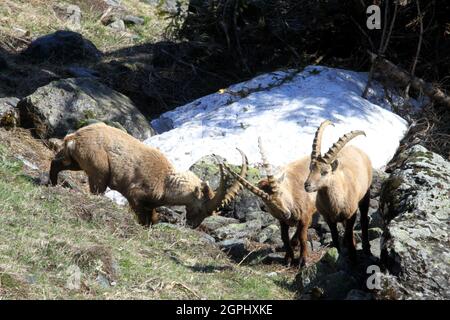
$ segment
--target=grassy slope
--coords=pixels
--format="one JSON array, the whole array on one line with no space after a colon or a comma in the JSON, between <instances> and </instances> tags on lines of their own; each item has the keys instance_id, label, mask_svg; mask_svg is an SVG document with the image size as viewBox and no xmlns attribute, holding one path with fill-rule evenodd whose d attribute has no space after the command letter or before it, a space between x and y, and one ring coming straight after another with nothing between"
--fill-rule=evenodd
<instances>
[{"instance_id":1,"label":"grassy slope","mask_svg":"<svg viewBox=\"0 0 450 320\"><path fill-rule=\"evenodd\" d=\"M285 275L270 277L266 275L268 270L263 268L257 269L233 264L220 250L204 241L196 231L163 224L148 230L139 227L134 221L131 213L116 206L106 199L74 192L59 187L53 188L36 185L22 170L22 163L10 158L5 147L0 144L0 298L25 299L143 299L165 298L172 299L186 298L239 299L273 299L292 298L293 294L288 288L290 279ZM80 288L70 289L68 284L77 267L82 271ZM108 287L101 282L114 284Z\"/></svg>"}]
</instances>

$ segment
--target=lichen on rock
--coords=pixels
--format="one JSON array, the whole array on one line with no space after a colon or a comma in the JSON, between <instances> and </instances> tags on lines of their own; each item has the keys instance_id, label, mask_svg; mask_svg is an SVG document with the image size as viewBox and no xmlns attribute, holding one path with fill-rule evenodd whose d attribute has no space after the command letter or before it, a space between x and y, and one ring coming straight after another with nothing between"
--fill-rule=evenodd
<instances>
[{"instance_id":1,"label":"lichen on rock","mask_svg":"<svg viewBox=\"0 0 450 320\"><path fill-rule=\"evenodd\" d=\"M380 201L384 220L386 224L382 238L381 261L389 272L382 278L382 289L378 292L380 298L429 299L445 299L450 297L450 286L448 281L450 270L450 246L448 232L450 205L450 163L437 154L430 152L419 144L405 150L399 157L402 161L392 173L388 180L384 183Z\"/></svg>"}]
</instances>

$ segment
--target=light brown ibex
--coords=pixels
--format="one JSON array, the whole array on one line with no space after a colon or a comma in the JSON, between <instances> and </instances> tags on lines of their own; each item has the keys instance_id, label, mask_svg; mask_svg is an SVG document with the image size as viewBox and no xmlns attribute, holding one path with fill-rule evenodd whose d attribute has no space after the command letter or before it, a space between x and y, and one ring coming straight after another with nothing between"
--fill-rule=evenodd
<instances>
[{"instance_id":1,"label":"light brown ibex","mask_svg":"<svg viewBox=\"0 0 450 320\"><path fill-rule=\"evenodd\" d=\"M50 173L50 181L53 186L57 184L58 173L63 170L84 170L88 177L91 192L96 194L104 192L108 187L121 193L128 201L132 209L136 212L140 224L149 225L157 222L157 214L155 208L164 205L186 205L186 222L192 227L196 227L202 222L204 218L211 214L220 206L228 203L234 198L241 187L237 181L226 191L225 173L221 164L219 166L221 177L220 184L217 190L213 191L206 182L201 181L195 174L189 171L183 172L177 172L171 163L159 150L146 145L123 131L113 127L108 126L103 123L97 123L82 128L64 138L63 148L55 157L51 164ZM246 175L247 167L244 154L241 175Z\"/></svg>"},{"instance_id":2,"label":"light brown ibex","mask_svg":"<svg viewBox=\"0 0 450 320\"><path fill-rule=\"evenodd\" d=\"M317 192L316 203L317 209L323 216L330 228L334 245L340 250L337 227L337 223L342 221L345 225L344 241L348 247L350 259L356 261L356 252L353 229L356 218L356 212L359 206L361 217L362 240L363 252L370 255L370 246L368 238L368 211L370 199L370 188L372 180L372 166L369 157L361 150L354 146L346 145L350 140L360 135L365 135L364 131L353 131L344 135L322 156L321 151L322 136L324 128L332 123L328 119L321 124L316 132L312 148L310 172L304 186L307 192Z\"/></svg>"},{"instance_id":3,"label":"light brown ibex","mask_svg":"<svg viewBox=\"0 0 450 320\"><path fill-rule=\"evenodd\" d=\"M308 255L307 232L312 220L312 216L316 212L315 201L315 193L307 193L304 189L304 183L309 172L310 157L306 156L292 162L285 167L276 178L273 176L270 164L268 162L260 140L259 138L259 148L266 173L267 178L260 180L257 186L252 185L246 178L241 175L236 173L224 162L224 165L228 172L233 176L247 189L257 196L261 198L267 207L270 214L279 220L281 229L281 237L286 251L285 260L286 264L290 265L294 259L294 252L292 247L292 243L299 243L300 256L299 263L299 267L304 266ZM297 227L296 232L291 241L289 238L289 227Z\"/></svg>"}]
</instances>

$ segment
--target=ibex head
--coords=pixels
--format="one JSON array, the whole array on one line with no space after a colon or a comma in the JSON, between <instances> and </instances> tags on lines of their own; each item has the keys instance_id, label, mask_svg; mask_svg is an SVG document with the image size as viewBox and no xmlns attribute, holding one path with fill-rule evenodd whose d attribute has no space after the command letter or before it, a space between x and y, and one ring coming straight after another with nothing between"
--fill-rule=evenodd
<instances>
[{"instance_id":1,"label":"ibex head","mask_svg":"<svg viewBox=\"0 0 450 320\"><path fill-rule=\"evenodd\" d=\"M329 180L332 178L339 166L339 161L336 159L338 154L349 141L360 135L365 135L365 131L352 131L340 137L338 141L332 145L330 149L322 156L321 153L321 146L323 131L326 126L333 125L331 121L325 120L321 124L317 130L313 141L311 157L310 172L308 177L304 184L306 192L314 192L329 184Z\"/></svg>"},{"instance_id":2,"label":"ibex head","mask_svg":"<svg viewBox=\"0 0 450 320\"><path fill-rule=\"evenodd\" d=\"M218 187L214 192L207 182L201 181L198 177L193 174L198 180L193 192L193 201L186 205L186 221L188 225L194 228L200 225L201 223L206 217L211 215L222 207L230 203L235 198L241 187L239 182L235 181L232 186L227 189L226 184L227 184L226 177L222 163L219 164L220 178L220 182ZM243 153L242 155L242 165L240 173L241 176L246 176L248 164L247 159Z\"/></svg>"},{"instance_id":3,"label":"ibex head","mask_svg":"<svg viewBox=\"0 0 450 320\"><path fill-rule=\"evenodd\" d=\"M260 198L261 198L274 217L285 220L289 220L291 216L291 212L285 206L282 200L282 192L279 187L277 180L273 176L270 164L268 162L264 152L260 137L258 141L261 155L267 178L260 180L257 186L255 186L247 180L241 175L236 173L224 162L223 165L229 173L247 189ZM239 152L247 159L244 153L238 149Z\"/></svg>"}]
</instances>

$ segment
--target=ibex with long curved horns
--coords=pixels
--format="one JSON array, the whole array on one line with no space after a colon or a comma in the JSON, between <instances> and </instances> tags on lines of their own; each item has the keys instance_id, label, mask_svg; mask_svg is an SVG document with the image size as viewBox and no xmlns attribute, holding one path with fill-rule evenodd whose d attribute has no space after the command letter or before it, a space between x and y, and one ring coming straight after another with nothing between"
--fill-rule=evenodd
<instances>
[{"instance_id":1,"label":"ibex with long curved horns","mask_svg":"<svg viewBox=\"0 0 450 320\"><path fill-rule=\"evenodd\" d=\"M260 180L256 187L253 185L241 175L234 172L228 167L226 163L223 164L229 173L233 176L247 189L262 199L271 215L278 219L280 223L282 240L286 251L285 260L286 264L290 265L294 258L294 253L291 242L294 243L298 242L300 251L299 267L304 266L308 255L307 236L307 232L312 220L312 216L316 212L315 201L315 194L305 192L304 187L304 183L309 172L310 158L309 156L304 157L289 164L283 169L277 177L273 176L270 164L268 162L262 146L261 139L259 139L259 148L261 155L267 178ZM289 227L297 227L296 232L291 241L289 238Z\"/></svg>"},{"instance_id":2,"label":"ibex with long curved horns","mask_svg":"<svg viewBox=\"0 0 450 320\"><path fill-rule=\"evenodd\" d=\"M372 180L372 167L370 159L362 150L354 146L346 145L349 141L358 136L366 134L362 131L353 131L344 135L322 156L321 151L322 136L324 128L332 123L328 119L321 124L316 132L312 147L310 173L304 185L306 192L317 192L316 203L317 208L329 225L332 235L333 244L340 250L337 227L337 222L345 222L345 230L344 241L348 247L350 258L354 261L356 257L356 252L353 229L356 218L356 212L359 206L361 217L362 239L363 250L366 254L370 254L370 246L368 238L368 212L370 197L370 187Z\"/></svg>"},{"instance_id":3,"label":"ibex with long curved horns","mask_svg":"<svg viewBox=\"0 0 450 320\"><path fill-rule=\"evenodd\" d=\"M96 194L104 192L108 187L121 193L128 201L132 209L136 212L140 224L149 225L157 222L157 214L154 208L165 205L185 205L187 210L186 216L187 222L191 227L196 227L209 215L222 205L228 203L234 198L241 187L237 180L227 191L224 171L221 163L219 168L221 176L220 185L216 191L211 190L207 182L202 182L192 171L177 172L173 166L160 151L144 144L121 130L108 126L103 123L97 123L85 127L65 137L63 148L55 157L51 164L50 175L50 180L53 185L57 184L58 173L63 170L83 170L87 173L91 192ZM247 169L247 163L243 154L243 161L241 175L246 175Z\"/></svg>"}]
</instances>

